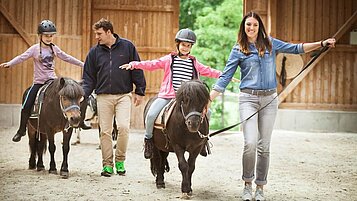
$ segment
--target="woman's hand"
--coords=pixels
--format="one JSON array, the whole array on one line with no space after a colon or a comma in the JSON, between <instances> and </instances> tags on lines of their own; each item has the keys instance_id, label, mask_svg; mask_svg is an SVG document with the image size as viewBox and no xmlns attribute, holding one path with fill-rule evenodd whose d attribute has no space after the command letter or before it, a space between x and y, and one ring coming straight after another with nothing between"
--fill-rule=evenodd
<instances>
[{"instance_id":1,"label":"woman's hand","mask_svg":"<svg viewBox=\"0 0 357 201\"><path fill-rule=\"evenodd\" d=\"M133 67L129 64L125 64L121 66L118 67L121 69L129 70L133 70Z\"/></svg>"},{"instance_id":2,"label":"woman's hand","mask_svg":"<svg viewBox=\"0 0 357 201\"><path fill-rule=\"evenodd\" d=\"M236 83L240 82L240 80L236 78L233 77L231 80L232 82Z\"/></svg>"},{"instance_id":3,"label":"woman's hand","mask_svg":"<svg viewBox=\"0 0 357 201\"><path fill-rule=\"evenodd\" d=\"M336 40L334 39L336 38L331 38L321 41L321 45L324 47L327 47L325 46L330 47L335 47Z\"/></svg>"}]
</instances>

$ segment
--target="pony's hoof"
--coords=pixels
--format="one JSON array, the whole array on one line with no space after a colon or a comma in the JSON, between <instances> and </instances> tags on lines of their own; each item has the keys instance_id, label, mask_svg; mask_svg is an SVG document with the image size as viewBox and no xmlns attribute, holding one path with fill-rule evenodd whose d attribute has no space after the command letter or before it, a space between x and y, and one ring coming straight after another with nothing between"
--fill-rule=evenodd
<instances>
[{"instance_id":1,"label":"pony's hoof","mask_svg":"<svg viewBox=\"0 0 357 201\"><path fill-rule=\"evenodd\" d=\"M36 169L36 166L34 165L35 166L29 165L29 168L27 169L32 170Z\"/></svg>"},{"instance_id":2,"label":"pony's hoof","mask_svg":"<svg viewBox=\"0 0 357 201\"><path fill-rule=\"evenodd\" d=\"M192 192L189 193L182 193L181 199L186 199L187 200L191 198ZM191 195L189 194L191 193Z\"/></svg>"},{"instance_id":3,"label":"pony's hoof","mask_svg":"<svg viewBox=\"0 0 357 201\"><path fill-rule=\"evenodd\" d=\"M68 179L69 175L69 172L67 171L60 171L60 177L61 175L63 179Z\"/></svg>"},{"instance_id":4,"label":"pony's hoof","mask_svg":"<svg viewBox=\"0 0 357 201\"><path fill-rule=\"evenodd\" d=\"M165 187L165 183L157 183L156 185L157 189L164 189Z\"/></svg>"},{"instance_id":5,"label":"pony's hoof","mask_svg":"<svg viewBox=\"0 0 357 201\"><path fill-rule=\"evenodd\" d=\"M57 174L57 170L49 170L49 173L52 174Z\"/></svg>"},{"instance_id":6,"label":"pony's hoof","mask_svg":"<svg viewBox=\"0 0 357 201\"><path fill-rule=\"evenodd\" d=\"M43 166L39 166L38 168L37 166L37 171L41 171L45 170L45 167Z\"/></svg>"}]
</instances>

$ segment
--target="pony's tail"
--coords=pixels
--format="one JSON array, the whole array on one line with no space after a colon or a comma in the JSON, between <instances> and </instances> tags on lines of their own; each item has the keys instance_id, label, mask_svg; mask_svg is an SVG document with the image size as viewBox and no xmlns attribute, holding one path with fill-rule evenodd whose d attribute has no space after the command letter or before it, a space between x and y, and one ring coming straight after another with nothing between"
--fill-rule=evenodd
<instances>
[{"instance_id":1,"label":"pony's tail","mask_svg":"<svg viewBox=\"0 0 357 201\"><path fill-rule=\"evenodd\" d=\"M168 153L164 152L163 152L159 150L154 146L153 151L153 156L150 160L150 164L151 172L153 175L153 176L157 176L158 171L159 173L159 168L162 166L164 172L169 172L170 170L169 164L167 158Z\"/></svg>"}]
</instances>

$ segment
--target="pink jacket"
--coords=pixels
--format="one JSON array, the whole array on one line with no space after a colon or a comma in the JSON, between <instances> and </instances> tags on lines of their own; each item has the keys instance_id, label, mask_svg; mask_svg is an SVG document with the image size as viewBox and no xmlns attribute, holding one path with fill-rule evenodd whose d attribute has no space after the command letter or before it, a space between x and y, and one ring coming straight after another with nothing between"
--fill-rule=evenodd
<instances>
[{"instance_id":1,"label":"pink jacket","mask_svg":"<svg viewBox=\"0 0 357 201\"><path fill-rule=\"evenodd\" d=\"M158 97L163 98L175 98L176 94L173 87L172 80L172 70L171 72L172 57L177 55L177 53L173 52L156 60L140 61L142 62L134 61L130 62L130 64L133 68L137 69L141 69L145 70L152 71L159 69L163 69L164 71L164 75L163 79L158 96ZM190 55L189 54L189 58L193 60L194 67L196 70L199 78L200 75L213 78L217 78L221 75L221 71L216 70L202 64L194 57Z\"/></svg>"}]
</instances>

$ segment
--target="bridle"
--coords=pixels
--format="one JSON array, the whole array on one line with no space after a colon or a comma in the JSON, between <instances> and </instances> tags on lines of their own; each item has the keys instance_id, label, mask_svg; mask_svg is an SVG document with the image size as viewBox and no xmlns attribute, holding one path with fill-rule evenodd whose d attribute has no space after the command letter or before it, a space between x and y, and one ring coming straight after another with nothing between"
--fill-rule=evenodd
<instances>
[{"instance_id":1,"label":"bridle","mask_svg":"<svg viewBox=\"0 0 357 201\"><path fill-rule=\"evenodd\" d=\"M65 108L64 107L62 102L63 96L60 96L60 105L62 112L63 115L66 120L68 120L68 116L67 116L66 112L72 109L76 109L80 110L80 106L79 105L75 103Z\"/></svg>"},{"instance_id":2,"label":"bridle","mask_svg":"<svg viewBox=\"0 0 357 201\"><path fill-rule=\"evenodd\" d=\"M188 119L192 116L199 116L201 120L200 123L203 123L204 118L207 112L207 106L205 107L204 108L202 112L198 112L196 111L190 112L186 115L183 109L183 102L182 100L180 104L181 112L185 120L185 123L188 128ZM202 138L209 137L205 135L204 135L198 130L197 132L200 137Z\"/></svg>"}]
</instances>

